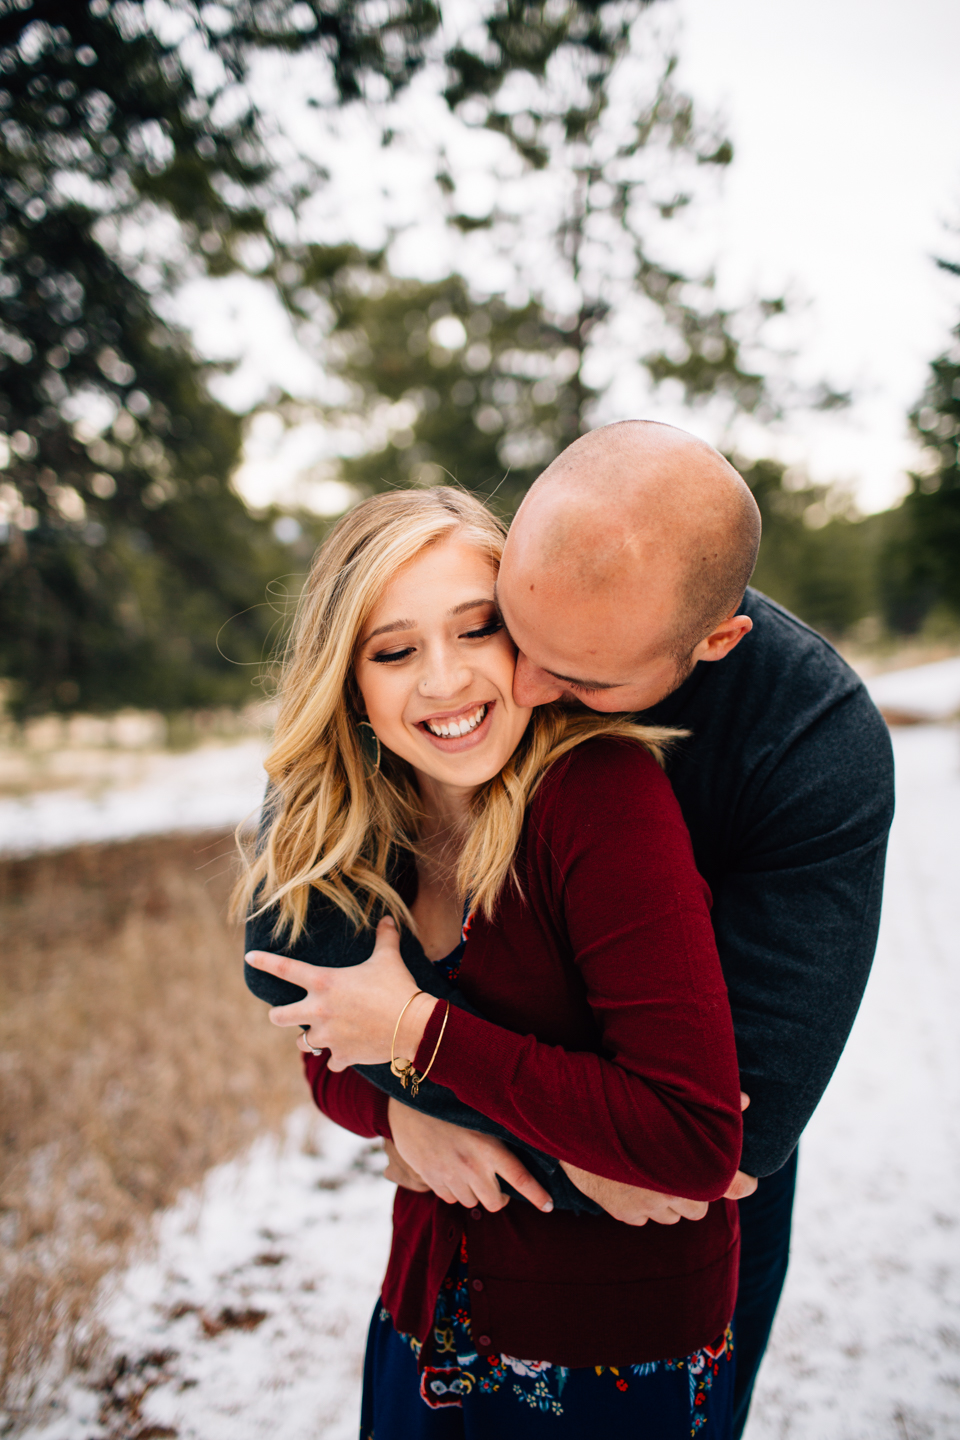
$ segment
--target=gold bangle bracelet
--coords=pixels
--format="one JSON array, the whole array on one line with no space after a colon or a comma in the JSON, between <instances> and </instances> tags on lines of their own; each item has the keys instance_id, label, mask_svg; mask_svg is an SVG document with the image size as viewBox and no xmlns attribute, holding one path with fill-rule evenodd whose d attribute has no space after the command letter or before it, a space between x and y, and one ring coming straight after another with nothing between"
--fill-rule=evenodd
<instances>
[{"instance_id":1,"label":"gold bangle bracelet","mask_svg":"<svg viewBox=\"0 0 960 1440\"><path fill-rule=\"evenodd\" d=\"M416 1074L412 1061L408 1059L399 1064L396 1055L396 1042L402 1020L408 1008L419 995L426 993L418 989L411 996L402 1008L396 1023L391 1045L391 1051L390 1068L395 1077L400 1079L405 1089L412 1075Z\"/></svg>"},{"instance_id":2,"label":"gold bangle bracelet","mask_svg":"<svg viewBox=\"0 0 960 1440\"><path fill-rule=\"evenodd\" d=\"M450 1011L450 1002L446 1002L446 1008L439 1035L431 1058L423 1074L418 1074L412 1060L398 1061L396 1057L396 1042L400 1024L407 1008L417 996L427 992L417 991L406 1003L398 1018L392 1042L390 1068L394 1076L400 1080L404 1090L409 1086L412 1100L416 1098L420 1086L427 1077L436 1059L444 1034Z\"/></svg>"},{"instance_id":3,"label":"gold bangle bracelet","mask_svg":"<svg viewBox=\"0 0 960 1440\"><path fill-rule=\"evenodd\" d=\"M433 1054L423 1074L415 1078L413 1083L412 1094L415 1099L420 1084L426 1079L436 1059L443 1037L450 1012L450 1002L446 1002L446 1009L439 1034Z\"/></svg>"}]
</instances>

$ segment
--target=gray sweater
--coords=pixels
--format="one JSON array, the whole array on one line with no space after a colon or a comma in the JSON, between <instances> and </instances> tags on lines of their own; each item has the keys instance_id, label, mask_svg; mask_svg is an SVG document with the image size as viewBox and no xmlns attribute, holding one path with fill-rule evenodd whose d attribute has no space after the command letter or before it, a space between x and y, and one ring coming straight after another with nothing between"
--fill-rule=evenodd
<instances>
[{"instance_id":1,"label":"gray sweater","mask_svg":"<svg viewBox=\"0 0 960 1440\"><path fill-rule=\"evenodd\" d=\"M733 1015L742 1087L752 1098L744 1119L743 1170L752 1175L767 1176L787 1161L834 1071L860 1004L876 946L887 838L894 808L892 750L885 724L857 676L825 640L763 594L749 589L742 610L754 619L754 629L725 660L698 666L682 687L639 719L689 728L693 736L676 747L667 768L693 841L698 867L714 893L713 922Z\"/></svg>"}]
</instances>

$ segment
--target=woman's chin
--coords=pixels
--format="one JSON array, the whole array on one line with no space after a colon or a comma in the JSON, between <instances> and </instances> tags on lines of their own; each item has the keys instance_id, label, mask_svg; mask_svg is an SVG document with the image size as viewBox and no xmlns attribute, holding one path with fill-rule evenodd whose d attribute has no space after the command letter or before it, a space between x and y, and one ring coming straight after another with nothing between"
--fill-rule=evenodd
<instances>
[{"instance_id":1,"label":"woman's chin","mask_svg":"<svg viewBox=\"0 0 960 1440\"><path fill-rule=\"evenodd\" d=\"M501 772L510 754L503 754L502 747L492 747L488 749L439 754L435 751L423 755L414 763L417 769L435 781L467 788L476 788L486 783Z\"/></svg>"},{"instance_id":2,"label":"woman's chin","mask_svg":"<svg viewBox=\"0 0 960 1440\"><path fill-rule=\"evenodd\" d=\"M464 736L449 739L432 736L418 727L417 757L414 761L416 768L436 781L453 784L459 787L477 787L492 779L502 771L516 745L505 742L494 727L481 736L477 732Z\"/></svg>"},{"instance_id":3,"label":"woman's chin","mask_svg":"<svg viewBox=\"0 0 960 1440\"><path fill-rule=\"evenodd\" d=\"M396 746L383 739L384 745L412 765L417 772L434 781L462 788L477 788L501 773L520 743L533 711L512 709L508 713L499 704L491 706L483 721L471 733L455 736L437 736L424 723L406 724Z\"/></svg>"}]
</instances>

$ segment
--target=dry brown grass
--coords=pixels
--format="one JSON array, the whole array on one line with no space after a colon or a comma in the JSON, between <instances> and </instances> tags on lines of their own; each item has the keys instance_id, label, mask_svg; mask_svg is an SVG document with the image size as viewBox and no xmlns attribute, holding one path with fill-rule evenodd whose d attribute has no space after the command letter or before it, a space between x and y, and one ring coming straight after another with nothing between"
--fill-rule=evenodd
<instances>
[{"instance_id":1,"label":"dry brown grass","mask_svg":"<svg viewBox=\"0 0 960 1440\"><path fill-rule=\"evenodd\" d=\"M152 838L0 863L0 1117L0 1408L12 1420L27 1415L41 1385L63 1366L82 1363L91 1343L91 1302L100 1279L147 1233L150 1215L266 1129L277 1127L306 1092L289 1037L267 1025L264 1008L242 986L240 932L224 918L233 869L231 836L217 835Z\"/></svg>"}]
</instances>

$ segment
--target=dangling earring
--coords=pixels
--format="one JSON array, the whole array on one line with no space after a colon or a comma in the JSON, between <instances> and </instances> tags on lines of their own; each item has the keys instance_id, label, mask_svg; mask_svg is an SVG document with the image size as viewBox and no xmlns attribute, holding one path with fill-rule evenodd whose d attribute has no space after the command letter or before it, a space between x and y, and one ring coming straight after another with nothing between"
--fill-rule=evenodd
<instances>
[{"instance_id":1,"label":"dangling earring","mask_svg":"<svg viewBox=\"0 0 960 1440\"><path fill-rule=\"evenodd\" d=\"M372 726L367 720L358 723L359 743L368 779L374 778L379 773L381 754L379 738Z\"/></svg>"}]
</instances>

